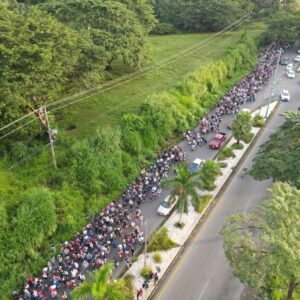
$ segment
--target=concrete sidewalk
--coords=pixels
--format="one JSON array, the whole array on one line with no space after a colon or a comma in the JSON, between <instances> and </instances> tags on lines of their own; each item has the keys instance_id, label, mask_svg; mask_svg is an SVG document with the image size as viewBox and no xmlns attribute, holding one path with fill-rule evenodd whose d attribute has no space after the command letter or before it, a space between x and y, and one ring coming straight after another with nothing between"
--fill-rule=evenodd
<instances>
[{"instance_id":1,"label":"concrete sidewalk","mask_svg":"<svg viewBox=\"0 0 300 300\"><path fill-rule=\"evenodd\" d=\"M245 146L240 150L234 150L235 156L234 158L230 158L225 160L227 164L226 168L221 168L222 175L217 178L216 183L216 187L212 192L204 191L200 191L199 193L204 195L211 194L212 198L206 206L202 213L196 212L191 204L189 206L189 213L182 216L182 221L185 225L181 230L173 225L178 221L180 216L176 211L172 213L164 225L168 229L169 237L180 246L167 251L159 251L162 257L162 262L158 264L161 270L159 274L159 279L163 276L177 256L179 255L182 248L189 238L195 228L207 211L226 182L230 177L235 168L252 143L248 144L241 142ZM140 272L144 266L145 262L145 255L141 254L126 273L133 276L133 282L134 292L142 287L144 279L140 274ZM146 264L152 268L154 272L156 264L152 257L155 252L151 253L147 253ZM149 284L149 288L145 291L142 299L148 299L155 287L152 280ZM253 112L252 117L258 114L265 117L267 106L263 106L262 108ZM278 103L278 101L271 103L268 110L268 118ZM252 128L252 133L256 136L262 128ZM234 138L233 138L227 143L226 148L237 142Z\"/></svg>"}]
</instances>

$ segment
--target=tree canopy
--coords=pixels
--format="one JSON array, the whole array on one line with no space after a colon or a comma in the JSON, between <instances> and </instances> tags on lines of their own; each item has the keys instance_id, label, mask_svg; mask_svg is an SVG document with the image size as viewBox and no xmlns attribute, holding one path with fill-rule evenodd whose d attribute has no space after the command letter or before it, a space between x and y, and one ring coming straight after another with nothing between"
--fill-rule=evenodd
<instances>
[{"instance_id":1,"label":"tree canopy","mask_svg":"<svg viewBox=\"0 0 300 300\"><path fill-rule=\"evenodd\" d=\"M93 44L90 38L82 33L82 35L58 22L55 18L45 15L35 7L29 6L23 6L11 1L4 0L0 4L0 39L1 43L0 52L0 126L8 123L29 111L29 107L36 108L50 101L65 91L68 85L73 81L87 78L91 79L90 73L93 73L94 82L99 80L103 75L104 66L101 49Z\"/></svg>"},{"instance_id":2,"label":"tree canopy","mask_svg":"<svg viewBox=\"0 0 300 300\"><path fill-rule=\"evenodd\" d=\"M300 191L284 183L275 183L271 191L272 195L272 199L263 202L255 211L245 214L231 216L223 228L222 233L224 240L225 253L235 276L239 277L242 282L247 284L256 290L261 299L266 297L269 299L292 299L293 294L297 293L299 299L300 273L300 255L299 251L300 247Z\"/></svg>"},{"instance_id":3,"label":"tree canopy","mask_svg":"<svg viewBox=\"0 0 300 300\"><path fill-rule=\"evenodd\" d=\"M156 22L152 12L151 6L144 1L128 0L121 1L99 0L90 1L74 0L59 1L49 1L44 3L41 7L65 24L79 31L88 31L90 34L95 45L104 47L106 52L107 64L111 68L111 62L119 57L121 57L125 63L132 67L140 67L148 56L148 50L145 38Z\"/></svg>"},{"instance_id":4,"label":"tree canopy","mask_svg":"<svg viewBox=\"0 0 300 300\"><path fill-rule=\"evenodd\" d=\"M121 279L116 281L111 281L111 275L113 268L113 263L108 263L103 265L100 269L92 274L90 274L89 278L72 292L72 298L75 300L82 300L86 299L99 300L127 300L132 298L132 293L126 285L124 280Z\"/></svg>"},{"instance_id":5,"label":"tree canopy","mask_svg":"<svg viewBox=\"0 0 300 300\"><path fill-rule=\"evenodd\" d=\"M194 0L190 1L184 0L185 1L173 0L157 0L155 3L155 10L158 17L161 22L170 23L176 26L178 29L190 31L198 31L202 32L209 31L217 31L234 22L239 17L245 14L247 1L231 0L230 1L224 0Z\"/></svg>"},{"instance_id":6,"label":"tree canopy","mask_svg":"<svg viewBox=\"0 0 300 300\"><path fill-rule=\"evenodd\" d=\"M251 132L252 126L251 114L247 112L240 112L235 118L232 124L232 130L234 138L238 141L237 142L238 144L241 140L246 141L249 136Z\"/></svg>"},{"instance_id":7,"label":"tree canopy","mask_svg":"<svg viewBox=\"0 0 300 300\"><path fill-rule=\"evenodd\" d=\"M300 188L300 118L300 112L290 112L285 114L286 121L285 122L276 133L272 134L269 140L263 145L261 147L257 155L254 160L254 164L251 173L255 179L263 180L271 178L275 181L280 181L289 182L299 188Z\"/></svg>"},{"instance_id":8,"label":"tree canopy","mask_svg":"<svg viewBox=\"0 0 300 300\"><path fill-rule=\"evenodd\" d=\"M277 40L286 40L292 42L296 42L299 36L300 32L300 14L295 12L280 11L275 14L271 15L267 22L268 27L264 35L266 42Z\"/></svg>"}]
</instances>

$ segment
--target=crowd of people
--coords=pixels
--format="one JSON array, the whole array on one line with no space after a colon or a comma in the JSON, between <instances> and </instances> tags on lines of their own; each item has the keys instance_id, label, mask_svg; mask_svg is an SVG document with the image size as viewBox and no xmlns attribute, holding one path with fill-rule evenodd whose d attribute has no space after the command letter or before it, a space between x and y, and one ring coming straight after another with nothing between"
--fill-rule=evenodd
<instances>
[{"instance_id":1,"label":"crowd of people","mask_svg":"<svg viewBox=\"0 0 300 300\"><path fill-rule=\"evenodd\" d=\"M154 198L159 194L161 181L167 176L172 164L176 162L184 162L187 158L185 153L179 146L175 146L157 156L156 162L143 169L133 184L125 189L121 198L112 202L105 208L77 233L72 241L66 242L60 247L59 254L51 259L38 277L29 277L25 284L23 294L13 293L16 300L35 300L68 299L68 292L85 280L88 272L101 267L109 258L113 260L117 267L123 261L129 267L136 248L144 243L144 234L142 229L143 219L140 206L144 200ZM184 138L195 147L207 141L204 135L210 132L218 132L220 123L223 115L238 113L242 104L248 101L255 101L255 93L267 84L275 68L280 49L289 47L289 44L273 43L262 52L259 57L259 63L252 73L244 78L241 82L235 85L220 101L210 116L200 120L199 127L193 131L188 131L184 134ZM143 292L139 290L139 297ZM158 278L156 273L154 280Z\"/></svg>"},{"instance_id":2,"label":"crowd of people","mask_svg":"<svg viewBox=\"0 0 300 300\"><path fill-rule=\"evenodd\" d=\"M59 255L53 257L43 269L41 275L37 277L29 277L25 285L23 295L20 296L16 291L13 296L19 300L68 299L68 292L86 279L86 273L100 267L107 262L109 258L113 260L117 267L123 260L129 268L136 248L144 243L144 234L142 229L143 219L140 207L141 203L148 198L153 198L159 193L161 180L166 177L173 163L178 162L184 162L186 159L186 154L179 146L175 146L160 154L157 158L156 162L151 164L148 168L144 168L136 179L135 182L125 189L120 199L112 202L96 216L83 228L81 233L77 233L72 241L64 243L59 251Z\"/></svg>"},{"instance_id":3,"label":"crowd of people","mask_svg":"<svg viewBox=\"0 0 300 300\"><path fill-rule=\"evenodd\" d=\"M189 130L183 134L184 138L191 146L191 150L195 150L197 146L207 143L207 138L204 136L209 133L219 133L220 124L224 115L239 114L242 104L249 102L254 102L256 99L256 93L266 86L270 79L277 64L278 58L281 54L282 50L288 49L291 45L285 42L278 42L270 44L259 56L259 62L253 71L230 89L222 98L213 111L209 116L201 118L199 125L195 130Z\"/></svg>"}]
</instances>

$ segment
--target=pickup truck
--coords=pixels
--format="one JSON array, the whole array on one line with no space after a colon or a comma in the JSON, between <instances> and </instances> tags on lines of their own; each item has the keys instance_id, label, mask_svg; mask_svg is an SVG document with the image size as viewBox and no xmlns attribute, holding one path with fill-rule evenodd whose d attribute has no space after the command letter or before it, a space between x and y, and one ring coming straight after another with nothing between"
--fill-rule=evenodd
<instances>
[{"instance_id":1,"label":"pickup truck","mask_svg":"<svg viewBox=\"0 0 300 300\"><path fill-rule=\"evenodd\" d=\"M221 145L225 142L226 138L226 133L221 132L216 134L215 134L211 140L209 146L211 147L209 148L216 149L220 149Z\"/></svg>"}]
</instances>

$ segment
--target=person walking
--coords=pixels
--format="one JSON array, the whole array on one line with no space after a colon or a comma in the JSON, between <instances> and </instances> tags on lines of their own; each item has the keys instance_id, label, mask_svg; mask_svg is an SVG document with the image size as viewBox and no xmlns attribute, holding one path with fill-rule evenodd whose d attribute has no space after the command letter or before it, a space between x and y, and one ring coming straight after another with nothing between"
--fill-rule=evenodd
<instances>
[{"instance_id":1,"label":"person walking","mask_svg":"<svg viewBox=\"0 0 300 300\"><path fill-rule=\"evenodd\" d=\"M143 295L143 290L141 287L138 291L137 289L137 300L141 300Z\"/></svg>"}]
</instances>

